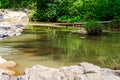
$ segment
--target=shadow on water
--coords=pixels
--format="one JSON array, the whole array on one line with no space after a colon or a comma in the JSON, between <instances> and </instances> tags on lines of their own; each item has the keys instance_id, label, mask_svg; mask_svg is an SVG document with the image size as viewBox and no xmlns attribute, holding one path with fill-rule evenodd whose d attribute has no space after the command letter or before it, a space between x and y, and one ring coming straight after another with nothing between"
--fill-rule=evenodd
<instances>
[{"instance_id":1,"label":"shadow on water","mask_svg":"<svg viewBox=\"0 0 120 80\"><path fill-rule=\"evenodd\" d=\"M85 35L75 34L70 33L70 29L60 28L47 27L37 26L29 26L28 29L26 29L24 30L22 35L17 37L9 38L2 41L0 41L0 47L2 51L0 52L1 56L3 54L3 57L9 60L13 60L17 62L18 66L15 68L20 71L23 72L25 68L30 67L36 64L39 64L51 67L57 67L57 68L62 66L73 65L82 62L88 62L93 63L102 67L107 67L112 68L119 67L120 65L120 49L120 33L110 33L106 35L98 36L89 36ZM7 52L1 52L5 50ZM4 56L5 53L10 53L6 55L5 54ZM9 52L10 50L11 52L11 53ZM83 37L85 38L80 38Z\"/></svg>"}]
</instances>

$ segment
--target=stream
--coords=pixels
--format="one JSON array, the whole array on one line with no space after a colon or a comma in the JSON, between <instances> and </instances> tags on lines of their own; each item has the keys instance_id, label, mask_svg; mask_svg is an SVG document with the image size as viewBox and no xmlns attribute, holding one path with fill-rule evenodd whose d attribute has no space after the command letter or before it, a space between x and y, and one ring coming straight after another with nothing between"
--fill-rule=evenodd
<instances>
[{"instance_id":1,"label":"stream","mask_svg":"<svg viewBox=\"0 0 120 80\"><path fill-rule=\"evenodd\" d=\"M18 36L11 37L0 41L0 55L4 58L8 60L12 60L16 62L17 64L17 66L13 69L23 74L25 68L29 68L33 66L34 65L42 65L50 67L58 68L64 66L74 65L79 63L82 62L89 62L97 65L101 67L106 67L114 69L120 66L120 33L105 33L104 35L100 36L91 36L83 35L75 33L71 33L70 31L63 27L59 28L47 26L30 26L29 24L28 28L24 29L22 33L22 35Z\"/></svg>"}]
</instances>

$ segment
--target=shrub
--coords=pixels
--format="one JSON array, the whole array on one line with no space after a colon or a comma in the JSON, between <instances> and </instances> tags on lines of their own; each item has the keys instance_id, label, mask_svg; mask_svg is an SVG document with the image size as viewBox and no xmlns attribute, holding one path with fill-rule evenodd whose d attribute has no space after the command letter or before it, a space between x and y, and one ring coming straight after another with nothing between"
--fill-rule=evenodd
<instances>
[{"instance_id":1,"label":"shrub","mask_svg":"<svg viewBox=\"0 0 120 80\"><path fill-rule=\"evenodd\" d=\"M120 29L120 17L117 17L111 21L110 26L111 28L115 28Z\"/></svg>"},{"instance_id":2,"label":"shrub","mask_svg":"<svg viewBox=\"0 0 120 80\"><path fill-rule=\"evenodd\" d=\"M89 35L101 35L102 33L103 25L95 21L91 21L87 23L84 25L84 27L87 31Z\"/></svg>"}]
</instances>

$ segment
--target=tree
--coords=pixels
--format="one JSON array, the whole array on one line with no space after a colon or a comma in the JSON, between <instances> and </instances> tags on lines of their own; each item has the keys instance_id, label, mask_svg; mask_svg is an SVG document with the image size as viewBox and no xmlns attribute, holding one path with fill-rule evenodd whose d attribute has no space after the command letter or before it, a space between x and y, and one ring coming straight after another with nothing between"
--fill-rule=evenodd
<instances>
[{"instance_id":1,"label":"tree","mask_svg":"<svg viewBox=\"0 0 120 80\"><path fill-rule=\"evenodd\" d=\"M119 17L120 18L120 0L0 0L0 8L8 8L6 9L15 8L29 8L29 12L30 16L29 16L31 20L46 21L54 21L71 22L87 21L92 20L97 20L101 21L112 20Z\"/></svg>"},{"instance_id":2,"label":"tree","mask_svg":"<svg viewBox=\"0 0 120 80\"><path fill-rule=\"evenodd\" d=\"M59 2L59 0L38 0L37 3L37 12L35 16L38 21L56 21L57 15L57 6Z\"/></svg>"}]
</instances>

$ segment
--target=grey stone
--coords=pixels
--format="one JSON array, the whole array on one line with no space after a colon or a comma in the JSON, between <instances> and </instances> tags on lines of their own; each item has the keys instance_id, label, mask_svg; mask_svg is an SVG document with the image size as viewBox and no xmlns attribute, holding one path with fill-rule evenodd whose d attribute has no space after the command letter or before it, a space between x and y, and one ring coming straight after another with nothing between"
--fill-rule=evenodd
<instances>
[{"instance_id":1,"label":"grey stone","mask_svg":"<svg viewBox=\"0 0 120 80\"><path fill-rule=\"evenodd\" d=\"M112 69L101 68L92 64L84 62L85 63L80 63L79 66L78 66L62 67L58 69L43 67L45 66L34 66L31 68L27 69L26 74L29 74L29 79L32 80L120 80L120 79L119 75L120 71L110 70Z\"/></svg>"},{"instance_id":2,"label":"grey stone","mask_svg":"<svg viewBox=\"0 0 120 80\"><path fill-rule=\"evenodd\" d=\"M0 39L2 39L15 36L20 36L25 26L21 24L17 23L19 24L17 24L10 22L0 22Z\"/></svg>"},{"instance_id":3,"label":"grey stone","mask_svg":"<svg viewBox=\"0 0 120 80\"><path fill-rule=\"evenodd\" d=\"M12 19L17 20L29 20L27 12L28 9L19 10L18 8L18 10L8 9L0 9L0 20L14 20Z\"/></svg>"},{"instance_id":4,"label":"grey stone","mask_svg":"<svg viewBox=\"0 0 120 80\"><path fill-rule=\"evenodd\" d=\"M63 67L62 67L58 69L52 68L47 67L39 65L35 65L31 68L29 68L25 69L25 74L21 76L11 76L2 74L2 71L0 71L0 80L120 80L120 70L113 70L106 68L101 68L95 65L89 63L83 62L85 63L81 63L77 66Z\"/></svg>"}]
</instances>

